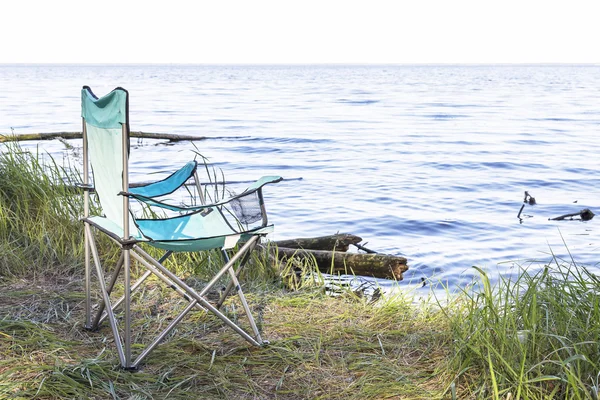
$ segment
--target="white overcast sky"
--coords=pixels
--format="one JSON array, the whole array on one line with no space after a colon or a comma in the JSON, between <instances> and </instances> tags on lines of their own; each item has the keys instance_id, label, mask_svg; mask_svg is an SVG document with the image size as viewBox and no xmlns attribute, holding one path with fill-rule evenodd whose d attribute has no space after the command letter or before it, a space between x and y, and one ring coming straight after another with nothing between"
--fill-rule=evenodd
<instances>
[{"instance_id":1,"label":"white overcast sky","mask_svg":"<svg viewBox=\"0 0 600 400\"><path fill-rule=\"evenodd\" d=\"M359 1L317 0L246 0L195 0L7 0L0 5L0 63L332 63L600 63L600 0L412 0L408 1L372 0Z\"/></svg>"}]
</instances>

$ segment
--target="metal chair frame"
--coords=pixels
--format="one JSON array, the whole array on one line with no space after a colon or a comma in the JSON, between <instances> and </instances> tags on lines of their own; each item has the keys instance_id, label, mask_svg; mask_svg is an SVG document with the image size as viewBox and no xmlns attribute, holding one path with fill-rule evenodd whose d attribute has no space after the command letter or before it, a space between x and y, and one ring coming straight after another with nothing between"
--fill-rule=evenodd
<instances>
[{"instance_id":1,"label":"metal chair frame","mask_svg":"<svg viewBox=\"0 0 600 400\"><path fill-rule=\"evenodd\" d=\"M123 236L121 237L90 219L91 192L95 190L90 181L90 162L88 148L88 140L85 117L83 120L83 169L84 215L82 219L84 226L85 266L85 327L94 331L107 319L109 323L114 337L121 366L127 369L137 369L141 363L156 347L183 319L193 308L212 313L251 344L255 346L261 346L269 343L262 338L238 279L240 273L263 234L255 234L242 244L234 255L230 258L226 250L220 249L225 263L201 291L197 291L164 266L163 262L172 255L173 250L167 250L160 260L156 260L140 247L141 242L153 243L139 240L130 235L130 204L128 171L129 123L122 124L123 171L122 178ZM152 274L190 302L135 358L132 353L132 319L131 302L132 296ZM121 255L107 284L95 239L95 230L106 234L120 247ZM238 326L219 309L233 288L237 292L251 328L250 333ZM213 305L206 296L225 274L229 276L229 284L217 303ZM92 302L92 277L94 271L101 291L101 302L96 306ZM131 260L135 260L148 270L132 283L131 268ZM110 297L122 273L123 279L124 293L122 297L114 301ZM267 226L268 221L261 187L257 191L262 217L262 226ZM118 308L122 308L124 313L122 332L115 314ZM196 169L194 171L194 178L199 194L203 194ZM204 205L205 199L201 195L200 202ZM97 307L95 314L92 310Z\"/></svg>"}]
</instances>

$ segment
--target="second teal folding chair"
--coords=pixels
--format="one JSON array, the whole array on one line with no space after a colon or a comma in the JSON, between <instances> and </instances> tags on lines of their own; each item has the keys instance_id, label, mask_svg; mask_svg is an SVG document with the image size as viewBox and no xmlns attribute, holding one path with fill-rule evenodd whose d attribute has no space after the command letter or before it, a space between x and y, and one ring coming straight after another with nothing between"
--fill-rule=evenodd
<instances>
[{"instance_id":1,"label":"second teal folding chair","mask_svg":"<svg viewBox=\"0 0 600 400\"><path fill-rule=\"evenodd\" d=\"M96 97L89 87L84 86L81 93L83 128L83 167L85 252L86 328L95 329L107 319L113 334L121 365L128 369L135 369L150 353L180 322L193 308L211 312L251 344L258 346L267 343L262 338L238 280L238 273L261 238L274 230L268 223L262 190L264 185L281 181L280 176L264 176L240 194L212 204L206 204L197 171L197 161L191 161L165 179L145 186L129 188L129 94L124 88L117 88L101 98ZM136 354L132 354L132 295L153 274L190 302L172 321L168 326ZM174 252L197 252L219 249L225 260L224 264L202 290L198 291L162 264ZM98 234L108 236L120 249L120 256L111 276L107 276L96 243ZM236 292L248 319L249 330L233 321L219 309L225 297L233 288ZM182 206L163 200L190 180L194 181L200 198L197 205ZM140 218L130 209L133 202L165 210L160 218ZM210 302L207 295L225 276L229 276L229 284L218 303ZM147 269L136 282L132 282L131 269L132 259ZM101 298L99 304L92 304L92 273L94 269ZM145 244L165 251L158 261L140 246ZM101 212L96 215L90 213L90 202L96 198ZM122 283L123 297L113 299L113 290Z\"/></svg>"}]
</instances>

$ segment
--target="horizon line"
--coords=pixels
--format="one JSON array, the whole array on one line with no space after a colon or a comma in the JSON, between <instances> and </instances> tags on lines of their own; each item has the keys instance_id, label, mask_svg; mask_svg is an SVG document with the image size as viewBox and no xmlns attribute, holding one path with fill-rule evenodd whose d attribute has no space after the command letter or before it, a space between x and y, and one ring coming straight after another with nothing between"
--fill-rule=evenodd
<instances>
[{"instance_id":1,"label":"horizon line","mask_svg":"<svg viewBox=\"0 0 600 400\"><path fill-rule=\"evenodd\" d=\"M208 62L204 63L186 62L82 62L0 62L0 66L600 66L600 62L418 62L396 63L346 62L308 62L304 63L264 62L230 62L218 63Z\"/></svg>"}]
</instances>

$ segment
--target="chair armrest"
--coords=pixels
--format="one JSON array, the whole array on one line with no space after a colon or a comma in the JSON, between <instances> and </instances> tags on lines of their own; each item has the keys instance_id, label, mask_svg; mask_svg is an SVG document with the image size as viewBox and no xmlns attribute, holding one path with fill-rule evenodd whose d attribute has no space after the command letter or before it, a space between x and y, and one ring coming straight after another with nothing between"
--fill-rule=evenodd
<instances>
[{"instance_id":1,"label":"chair armrest","mask_svg":"<svg viewBox=\"0 0 600 400\"><path fill-rule=\"evenodd\" d=\"M263 176L247 188L240 196L243 195L248 194L262 188L263 186L267 184L276 183L281 181L284 179L280 176Z\"/></svg>"},{"instance_id":2,"label":"chair armrest","mask_svg":"<svg viewBox=\"0 0 600 400\"><path fill-rule=\"evenodd\" d=\"M120 195L124 195L152 206L156 206L174 211L185 211L183 212L195 211L217 206L224 205L234 200L251 194L262 189L262 187L268 184L280 182L283 178L279 176L263 176L248 187L242 193L220 201L208 204L192 206L180 205L176 205L156 200L152 197L141 194L131 188L129 192L121 192Z\"/></svg>"},{"instance_id":3,"label":"chair armrest","mask_svg":"<svg viewBox=\"0 0 600 400\"><path fill-rule=\"evenodd\" d=\"M93 184L90 184L76 183L75 186L76 187L85 191L95 191L95 188Z\"/></svg>"},{"instance_id":4,"label":"chair armrest","mask_svg":"<svg viewBox=\"0 0 600 400\"><path fill-rule=\"evenodd\" d=\"M197 167L197 162L194 160L187 163L181 168L163 180L132 188L129 188L128 194L133 195L138 195L144 198L152 198L167 195L172 193L188 181L193 175Z\"/></svg>"}]
</instances>

